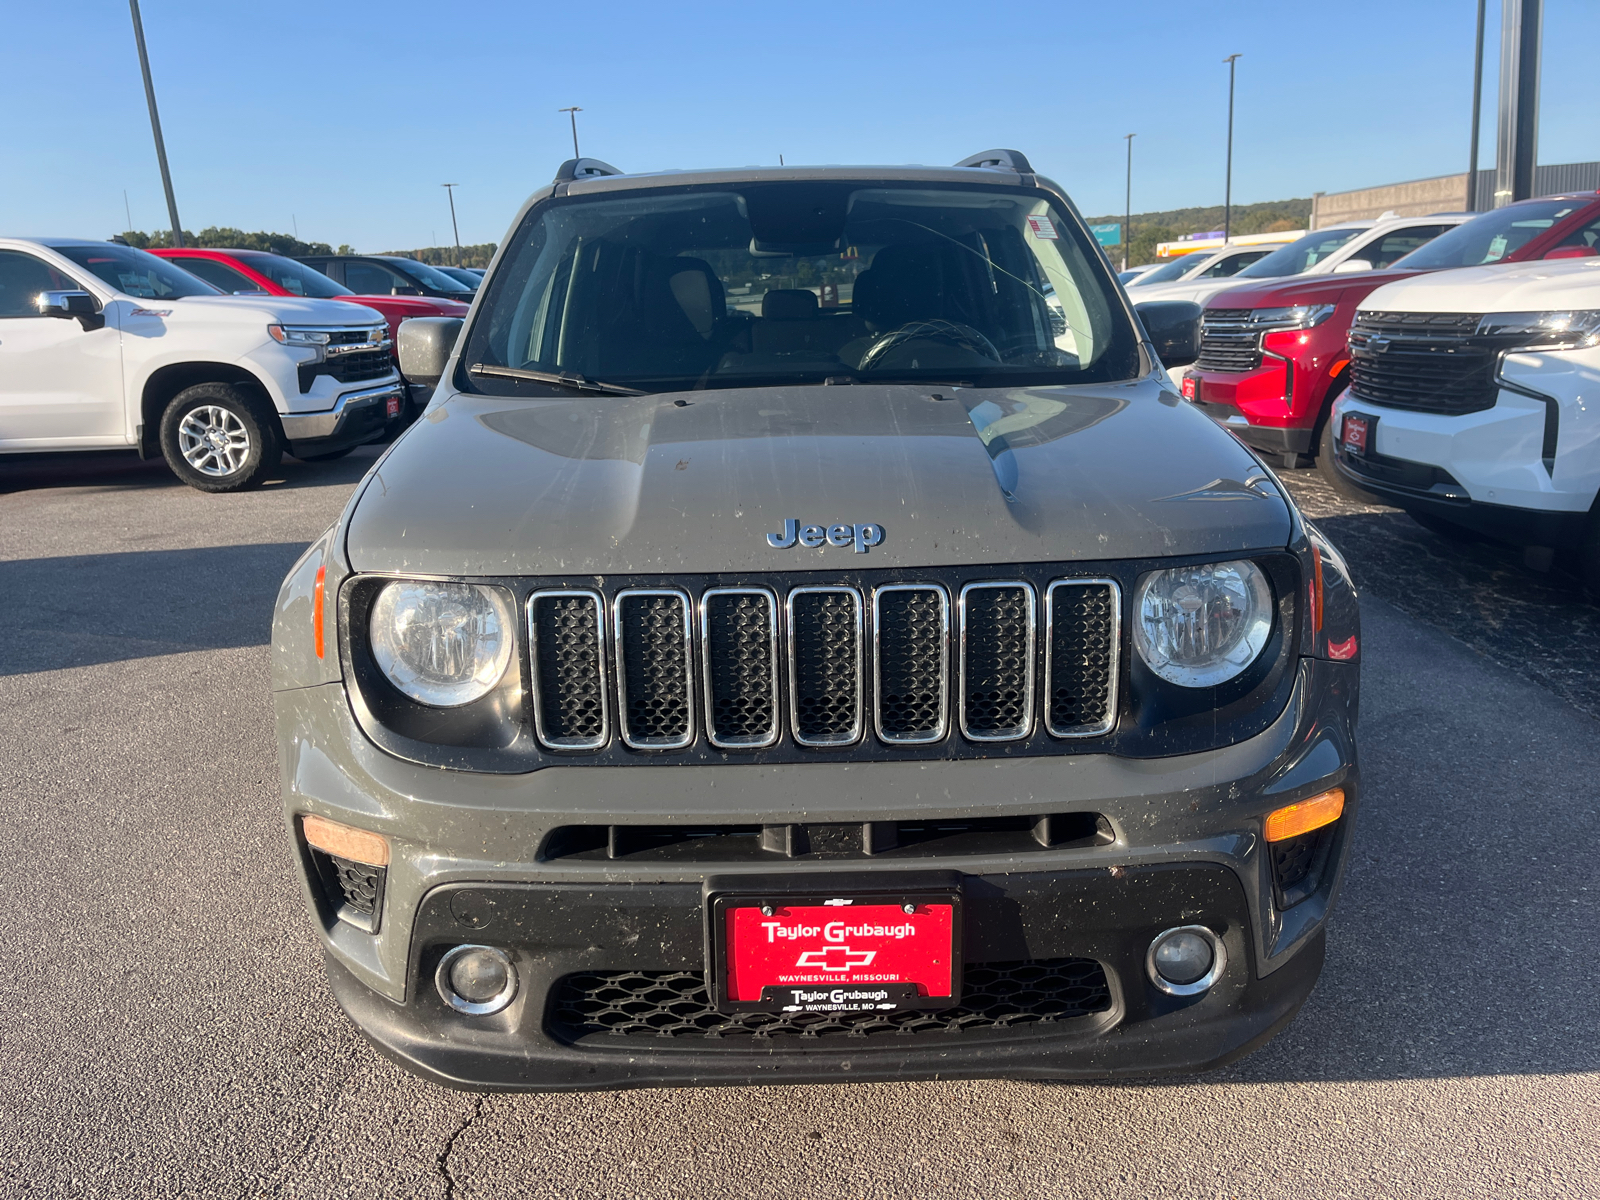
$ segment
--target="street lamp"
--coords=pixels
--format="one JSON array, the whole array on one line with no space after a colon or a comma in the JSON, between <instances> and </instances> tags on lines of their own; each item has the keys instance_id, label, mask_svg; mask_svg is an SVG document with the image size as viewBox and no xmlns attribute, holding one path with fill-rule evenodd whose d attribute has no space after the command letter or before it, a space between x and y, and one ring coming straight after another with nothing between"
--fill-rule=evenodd
<instances>
[{"instance_id":1,"label":"street lamp","mask_svg":"<svg viewBox=\"0 0 1600 1200\"><path fill-rule=\"evenodd\" d=\"M1224 59L1230 69L1225 196L1224 244L1227 245L1231 232L1231 171L1234 113L1234 89L1236 60L1242 54L1236 53Z\"/></svg>"},{"instance_id":2,"label":"street lamp","mask_svg":"<svg viewBox=\"0 0 1600 1200\"><path fill-rule=\"evenodd\" d=\"M1470 139L1469 168L1467 175L1465 211L1470 212L1476 211L1477 180L1480 136L1480 114L1481 110L1486 0L1478 0L1477 13L1475 58Z\"/></svg>"},{"instance_id":3,"label":"street lamp","mask_svg":"<svg viewBox=\"0 0 1600 1200\"><path fill-rule=\"evenodd\" d=\"M1126 271L1130 265L1131 251L1131 152L1132 138L1137 134L1129 133L1124 137L1127 144L1127 169L1125 199L1125 217L1122 235L1123 251L1122 270Z\"/></svg>"},{"instance_id":4,"label":"street lamp","mask_svg":"<svg viewBox=\"0 0 1600 1200\"><path fill-rule=\"evenodd\" d=\"M445 188L449 198L455 249L456 266L460 267L462 263L462 258L459 234L453 202L453 188L459 185L454 183L445 183L440 185Z\"/></svg>"},{"instance_id":5,"label":"street lamp","mask_svg":"<svg viewBox=\"0 0 1600 1200\"><path fill-rule=\"evenodd\" d=\"M558 111L569 114L571 121L574 155L575 159L581 157L578 146L578 138L576 130L576 112L583 111L580 107L574 106L559 109Z\"/></svg>"},{"instance_id":6,"label":"street lamp","mask_svg":"<svg viewBox=\"0 0 1600 1200\"><path fill-rule=\"evenodd\" d=\"M174 248L183 248L182 231L166 156L138 4L138 0L129 0L137 47L157 154L170 218Z\"/></svg>"}]
</instances>

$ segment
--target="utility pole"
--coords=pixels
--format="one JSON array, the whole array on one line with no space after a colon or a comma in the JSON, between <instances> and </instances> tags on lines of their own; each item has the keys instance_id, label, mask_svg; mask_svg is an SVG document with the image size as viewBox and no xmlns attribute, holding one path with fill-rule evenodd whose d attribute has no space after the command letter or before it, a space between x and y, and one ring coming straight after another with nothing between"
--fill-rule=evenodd
<instances>
[{"instance_id":1,"label":"utility pole","mask_svg":"<svg viewBox=\"0 0 1600 1200\"><path fill-rule=\"evenodd\" d=\"M449 198L455 249L456 266L460 267L462 263L462 258L459 234L453 202L453 188L458 185L454 183L445 183L440 186L445 187Z\"/></svg>"},{"instance_id":2,"label":"utility pole","mask_svg":"<svg viewBox=\"0 0 1600 1200\"><path fill-rule=\"evenodd\" d=\"M1543 0L1502 0L1501 51L1497 150L1494 207L1533 196L1537 155L1537 136Z\"/></svg>"},{"instance_id":3,"label":"utility pole","mask_svg":"<svg viewBox=\"0 0 1600 1200\"><path fill-rule=\"evenodd\" d=\"M1242 54L1234 53L1223 60L1230 67L1225 194L1224 245L1228 243L1231 233L1231 172L1234 112L1235 76L1236 60Z\"/></svg>"},{"instance_id":4,"label":"utility pole","mask_svg":"<svg viewBox=\"0 0 1600 1200\"><path fill-rule=\"evenodd\" d=\"M1478 0L1472 102L1469 166L1467 177L1465 212L1476 212L1476 184L1480 139L1480 127L1486 6L1487 0Z\"/></svg>"},{"instance_id":5,"label":"utility pole","mask_svg":"<svg viewBox=\"0 0 1600 1200\"><path fill-rule=\"evenodd\" d=\"M1123 255L1121 270L1129 269L1131 253L1131 153L1132 139L1136 133L1124 134L1127 145L1127 167L1125 197L1125 217L1122 233Z\"/></svg>"},{"instance_id":6,"label":"utility pole","mask_svg":"<svg viewBox=\"0 0 1600 1200\"><path fill-rule=\"evenodd\" d=\"M174 248L181 248L183 244L181 224L178 213L165 150L139 9L137 0L129 0L133 24L158 159L170 218Z\"/></svg>"},{"instance_id":7,"label":"utility pole","mask_svg":"<svg viewBox=\"0 0 1600 1200\"><path fill-rule=\"evenodd\" d=\"M583 111L580 107L574 106L559 109L558 111L568 113L571 120L574 154L575 159L581 157L578 146L578 138L576 130L576 112Z\"/></svg>"}]
</instances>

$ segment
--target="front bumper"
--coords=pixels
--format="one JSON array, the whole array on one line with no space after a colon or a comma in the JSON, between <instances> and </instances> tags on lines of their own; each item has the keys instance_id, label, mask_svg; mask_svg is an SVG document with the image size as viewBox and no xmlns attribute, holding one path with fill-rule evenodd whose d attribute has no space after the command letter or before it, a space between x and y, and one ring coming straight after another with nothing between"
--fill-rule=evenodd
<instances>
[{"instance_id":1,"label":"front bumper","mask_svg":"<svg viewBox=\"0 0 1600 1200\"><path fill-rule=\"evenodd\" d=\"M1265 732L1223 749L1163 759L1133 760L1106 755L957 761L644 767L556 766L521 775L489 775L419 766L382 753L359 732L339 681L275 694L286 806L305 891L341 1005L382 1050L419 1072L458 1086L557 1089L663 1084L963 1075L1050 1077L1199 1069L1247 1052L1288 1020L1313 985L1321 962L1323 922L1335 898L1360 793L1354 741L1356 665L1302 659L1290 703ZM704 971L701 890L711 872L762 881L821 879L846 868L890 892L931 868L956 875L968 900L968 964L1088 958L1104 969L1109 1005L1093 1012L1001 1030L839 1038L846 1051L796 1038L797 1049L761 1041L565 1034L550 1017L554 984L575 972ZM1097 812L1115 834L1109 843L1015 853L947 851L934 858L887 854L838 863L767 856L758 863L551 857L545 840L554 828L590 822L631 825L931 820L1044 812ZM392 848L376 934L338 917L299 833L298 816L311 813L386 835ZM1346 789L1347 809L1311 896L1279 912L1260 824L1267 812L1335 785ZM497 1017L466 1017L448 1010L433 987L433 968L448 946L468 942L498 945L512 955L524 982L515 1005ZM1144 974L1142 954L1157 931L1201 921L1223 937L1231 966L1205 997L1180 1003L1157 993ZM484 923L482 904L455 902L463 892L494 899Z\"/></svg>"},{"instance_id":2,"label":"front bumper","mask_svg":"<svg viewBox=\"0 0 1600 1200\"><path fill-rule=\"evenodd\" d=\"M403 410L406 398L405 385L397 380L386 384L343 393L332 409L323 412L283 415L279 417L291 453L297 457L327 453L379 439L386 431L392 407Z\"/></svg>"},{"instance_id":3,"label":"front bumper","mask_svg":"<svg viewBox=\"0 0 1600 1200\"><path fill-rule=\"evenodd\" d=\"M1313 453L1313 437L1320 398L1304 395L1316 380L1287 359L1266 354L1263 365L1250 371L1230 372L1192 368L1188 374L1194 381L1193 404L1252 447L1272 453Z\"/></svg>"}]
</instances>

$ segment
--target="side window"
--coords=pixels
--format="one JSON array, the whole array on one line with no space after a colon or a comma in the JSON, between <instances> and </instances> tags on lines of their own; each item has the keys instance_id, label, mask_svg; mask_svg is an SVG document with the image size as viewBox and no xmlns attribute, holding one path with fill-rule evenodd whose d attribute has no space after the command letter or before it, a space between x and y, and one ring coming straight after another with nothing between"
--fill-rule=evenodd
<instances>
[{"instance_id":1,"label":"side window","mask_svg":"<svg viewBox=\"0 0 1600 1200\"><path fill-rule=\"evenodd\" d=\"M81 285L49 264L26 253L10 250L0 250L0 318L13 317L36 317L40 315L35 303L38 293L55 290L82 290Z\"/></svg>"},{"instance_id":2,"label":"side window","mask_svg":"<svg viewBox=\"0 0 1600 1200\"><path fill-rule=\"evenodd\" d=\"M1230 277L1267 254L1269 250L1254 250L1227 256L1204 270L1199 277L1206 278L1217 278Z\"/></svg>"},{"instance_id":3,"label":"side window","mask_svg":"<svg viewBox=\"0 0 1600 1200\"><path fill-rule=\"evenodd\" d=\"M1372 262L1374 269L1382 270L1387 268L1400 258L1430 241L1452 226L1440 225L1429 225L1402 228L1389 233L1358 251L1351 257L1365 258Z\"/></svg>"},{"instance_id":4,"label":"side window","mask_svg":"<svg viewBox=\"0 0 1600 1200\"><path fill-rule=\"evenodd\" d=\"M258 284L219 261L200 257L172 257L169 261L226 293L245 292L258 292L262 290Z\"/></svg>"},{"instance_id":5,"label":"side window","mask_svg":"<svg viewBox=\"0 0 1600 1200\"><path fill-rule=\"evenodd\" d=\"M345 286L360 295L389 295L395 286L415 286L379 264L349 261L345 263Z\"/></svg>"},{"instance_id":6,"label":"side window","mask_svg":"<svg viewBox=\"0 0 1600 1200\"><path fill-rule=\"evenodd\" d=\"M1559 245L1563 247L1569 247L1573 246L1584 247L1600 251L1600 217L1586 225L1582 226L1570 233L1562 239Z\"/></svg>"}]
</instances>

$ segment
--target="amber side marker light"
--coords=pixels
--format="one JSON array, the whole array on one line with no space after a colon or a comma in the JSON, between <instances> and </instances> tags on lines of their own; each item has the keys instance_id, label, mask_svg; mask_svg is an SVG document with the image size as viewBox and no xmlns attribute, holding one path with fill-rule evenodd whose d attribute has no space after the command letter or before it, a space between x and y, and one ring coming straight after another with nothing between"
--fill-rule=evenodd
<instances>
[{"instance_id":1,"label":"amber side marker light","mask_svg":"<svg viewBox=\"0 0 1600 1200\"><path fill-rule=\"evenodd\" d=\"M1337 821L1342 815L1345 797L1342 788L1336 788L1274 811L1265 818L1264 839L1269 843L1275 843L1313 831Z\"/></svg>"},{"instance_id":2,"label":"amber side marker light","mask_svg":"<svg viewBox=\"0 0 1600 1200\"><path fill-rule=\"evenodd\" d=\"M319 566L315 579L313 595L313 608L312 617L315 653L319 659L324 658L324 628L325 582L326 564Z\"/></svg>"},{"instance_id":3,"label":"amber side marker light","mask_svg":"<svg viewBox=\"0 0 1600 1200\"><path fill-rule=\"evenodd\" d=\"M304 815L301 820L303 834L309 846L334 856L371 866L387 867L390 857L389 845L383 836L338 823L313 815Z\"/></svg>"}]
</instances>

